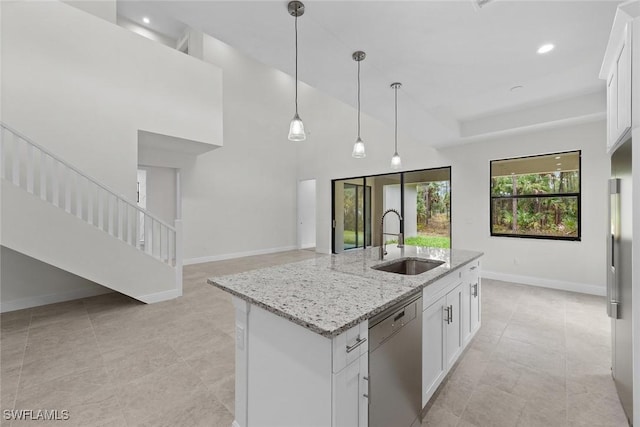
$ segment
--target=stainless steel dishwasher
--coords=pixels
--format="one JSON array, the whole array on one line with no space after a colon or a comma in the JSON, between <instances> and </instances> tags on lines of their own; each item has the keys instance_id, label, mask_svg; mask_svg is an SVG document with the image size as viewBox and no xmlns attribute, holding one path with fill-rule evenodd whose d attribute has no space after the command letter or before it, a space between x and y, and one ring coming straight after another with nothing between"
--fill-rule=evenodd
<instances>
[{"instance_id":1,"label":"stainless steel dishwasher","mask_svg":"<svg viewBox=\"0 0 640 427\"><path fill-rule=\"evenodd\" d=\"M402 301L372 318L369 325L369 427L411 427L420 416L421 410L421 355L422 301L421 294Z\"/></svg>"}]
</instances>

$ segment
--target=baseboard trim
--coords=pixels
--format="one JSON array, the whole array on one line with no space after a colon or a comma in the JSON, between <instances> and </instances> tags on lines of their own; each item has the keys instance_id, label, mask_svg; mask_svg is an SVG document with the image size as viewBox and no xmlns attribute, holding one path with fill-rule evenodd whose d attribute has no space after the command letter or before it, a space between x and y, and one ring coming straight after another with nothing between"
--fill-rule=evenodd
<instances>
[{"instance_id":1,"label":"baseboard trim","mask_svg":"<svg viewBox=\"0 0 640 427\"><path fill-rule=\"evenodd\" d=\"M91 297L113 292L113 290L106 288L102 289L79 289L71 291L53 294L37 296L2 302L0 304L0 312L2 313L24 309L40 306L68 301L83 298Z\"/></svg>"},{"instance_id":2,"label":"baseboard trim","mask_svg":"<svg viewBox=\"0 0 640 427\"><path fill-rule=\"evenodd\" d=\"M170 290L164 291L156 293L149 294L141 296L135 297L134 298L139 300L145 303L150 304L170 300L182 296L182 289L172 289Z\"/></svg>"},{"instance_id":3,"label":"baseboard trim","mask_svg":"<svg viewBox=\"0 0 640 427\"><path fill-rule=\"evenodd\" d=\"M250 251L225 254L202 257L183 259L183 265L191 265L210 262L226 260L245 257L259 255L269 254L288 251L296 250L299 248L295 246L290 246L271 248Z\"/></svg>"},{"instance_id":4,"label":"baseboard trim","mask_svg":"<svg viewBox=\"0 0 640 427\"><path fill-rule=\"evenodd\" d=\"M606 295L606 288L603 286L599 286L587 284L535 277L509 274L483 270L481 272L482 278L518 283L522 284L574 292L602 296Z\"/></svg>"}]
</instances>

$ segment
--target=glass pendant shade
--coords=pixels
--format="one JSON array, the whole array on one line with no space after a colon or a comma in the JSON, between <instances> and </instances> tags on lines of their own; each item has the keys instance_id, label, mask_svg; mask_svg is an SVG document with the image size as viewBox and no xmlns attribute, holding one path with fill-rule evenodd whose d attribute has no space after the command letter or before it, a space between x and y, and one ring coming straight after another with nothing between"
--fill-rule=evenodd
<instances>
[{"instance_id":1,"label":"glass pendant shade","mask_svg":"<svg viewBox=\"0 0 640 427\"><path fill-rule=\"evenodd\" d=\"M366 157L365 148L365 147L364 143L360 137L358 137L356 142L355 143L353 148L352 157L357 158L362 158Z\"/></svg>"},{"instance_id":2,"label":"glass pendant shade","mask_svg":"<svg viewBox=\"0 0 640 427\"><path fill-rule=\"evenodd\" d=\"M304 141L306 138L305 130L304 129L304 125L297 112L291 121L289 133L288 138L291 141Z\"/></svg>"},{"instance_id":3,"label":"glass pendant shade","mask_svg":"<svg viewBox=\"0 0 640 427\"><path fill-rule=\"evenodd\" d=\"M391 160L391 167L393 170L397 170L401 168L402 167L401 160L401 159L398 153L396 152L395 152Z\"/></svg>"}]
</instances>

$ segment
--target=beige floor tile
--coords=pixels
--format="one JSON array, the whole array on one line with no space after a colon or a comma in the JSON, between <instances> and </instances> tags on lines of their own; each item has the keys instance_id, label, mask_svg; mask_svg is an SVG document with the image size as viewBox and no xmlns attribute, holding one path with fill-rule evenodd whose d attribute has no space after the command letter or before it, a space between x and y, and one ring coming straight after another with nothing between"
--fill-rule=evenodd
<instances>
[{"instance_id":1,"label":"beige floor tile","mask_svg":"<svg viewBox=\"0 0 640 427\"><path fill-rule=\"evenodd\" d=\"M488 385L480 384L474 391L462 415L462 419L469 422L474 425L486 427L492 426L501 427L515 426L519 418L526 403L526 400Z\"/></svg>"},{"instance_id":2,"label":"beige floor tile","mask_svg":"<svg viewBox=\"0 0 640 427\"><path fill-rule=\"evenodd\" d=\"M46 355L40 358L35 358L24 363L21 374L21 387L29 387L85 370L95 369L99 369L103 367L102 357L97 346L77 348L60 354Z\"/></svg>"},{"instance_id":3,"label":"beige floor tile","mask_svg":"<svg viewBox=\"0 0 640 427\"><path fill-rule=\"evenodd\" d=\"M184 362L180 362L133 381L118 386L119 398L128 424L137 425L156 417L160 414L170 415L182 409L187 404L208 391L193 371Z\"/></svg>"},{"instance_id":4,"label":"beige floor tile","mask_svg":"<svg viewBox=\"0 0 640 427\"><path fill-rule=\"evenodd\" d=\"M229 294L206 283L208 277L316 257L312 251L292 252L188 266L184 270L184 297L153 305L146 305L118 293L109 294L0 315L0 373L2 409L16 405L36 408L45 405L71 410L72 420L66 425L131 427L136 426L229 426L233 419L235 378L234 313ZM472 427L503 426L533 427L540 426L623 426L624 417L610 373L610 322L604 313L604 298L483 279L483 326L433 399L422 425ZM30 424L42 426L41 421Z\"/></svg>"},{"instance_id":5,"label":"beige floor tile","mask_svg":"<svg viewBox=\"0 0 640 427\"><path fill-rule=\"evenodd\" d=\"M199 395L186 402L174 411L167 413L158 414L137 425L144 427L164 427L187 426L192 427L231 426L234 419L230 412L219 402L211 392L207 392Z\"/></svg>"},{"instance_id":6,"label":"beige floor tile","mask_svg":"<svg viewBox=\"0 0 640 427\"><path fill-rule=\"evenodd\" d=\"M439 405L432 405L428 410L422 420L422 427L456 427L459 421L459 416L457 416L447 409Z\"/></svg>"},{"instance_id":7,"label":"beige floor tile","mask_svg":"<svg viewBox=\"0 0 640 427\"><path fill-rule=\"evenodd\" d=\"M102 354L105 368L109 375L111 382L115 384L123 384L135 380L139 378L170 366L182 360L172 347L163 340L152 340L154 341L141 342L137 345L118 349L111 351L106 351Z\"/></svg>"},{"instance_id":8,"label":"beige floor tile","mask_svg":"<svg viewBox=\"0 0 640 427\"><path fill-rule=\"evenodd\" d=\"M628 427L628 423L617 396L613 397L604 397L589 393L584 393L580 394L570 394L568 397L568 422L570 426L612 427Z\"/></svg>"},{"instance_id":9,"label":"beige floor tile","mask_svg":"<svg viewBox=\"0 0 640 427\"><path fill-rule=\"evenodd\" d=\"M456 416L460 416L463 412L472 394L476 384L469 378L463 376L454 380L450 377L441 385L432 398L433 404L444 408Z\"/></svg>"}]
</instances>

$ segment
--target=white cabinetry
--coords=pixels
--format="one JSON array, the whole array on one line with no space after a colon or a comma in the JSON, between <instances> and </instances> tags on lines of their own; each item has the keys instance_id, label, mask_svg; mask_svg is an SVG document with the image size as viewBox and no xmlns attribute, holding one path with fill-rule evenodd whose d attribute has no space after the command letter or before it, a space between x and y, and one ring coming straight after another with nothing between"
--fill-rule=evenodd
<instances>
[{"instance_id":1,"label":"white cabinetry","mask_svg":"<svg viewBox=\"0 0 640 427\"><path fill-rule=\"evenodd\" d=\"M627 133L631 127L631 39L630 35L632 26L628 25L624 27L623 35L620 40L611 64L607 80L607 151L610 152L623 138Z\"/></svg>"},{"instance_id":2,"label":"white cabinetry","mask_svg":"<svg viewBox=\"0 0 640 427\"><path fill-rule=\"evenodd\" d=\"M600 72L600 78L606 81L607 93L607 152L611 153L630 136L629 130L634 127L632 113L632 97L634 81L632 73L634 57L633 34L635 24L635 31L638 31L637 19L634 25L634 17L640 7L628 2L618 8Z\"/></svg>"},{"instance_id":3,"label":"white cabinetry","mask_svg":"<svg viewBox=\"0 0 640 427\"><path fill-rule=\"evenodd\" d=\"M476 260L457 271L427 286L423 291L422 344L422 405L425 406L450 369L455 363L464 349L480 326L479 261Z\"/></svg>"},{"instance_id":4,"label":"white cabinetry","mask_svg":"<svg viewBox=\"0 0 640 427\"><path fill-rule=\"evenodd\" d=\"M463 273L463 303L468 305L462 314L464 315L463 324L463 342L465 345L480 326L481 314L480 302L481 284L479 275L480 261L476 260L468 265L466 269Z\"/></svg>"},{"instance_id":5,"label":"white cabinetry","mask_svg":"<svg viewBox=\"0 0 640 427\"><path fill-rule=\"evenodd\" d=\"M332 427L368 427L368 322L365 321L359 325L332 339L333 353L332 404Z\"/></svg>"},{"instance_id":6,"label":"white cabinetry","mask_svg":"<svg viewBox=\"0 0 640 427\"><path fill-rule=\"evenodd\" d=\"M365 321L333 338L324 337L310 330L234 296L233 301L236 311L236 394L234 427L261 427L265 426L292 427L320 426L343 427L366 427L368 423L368 402L367 397L368 383L368 322Z\"/></svg>"}]
</instances>

